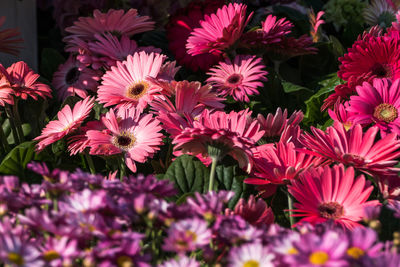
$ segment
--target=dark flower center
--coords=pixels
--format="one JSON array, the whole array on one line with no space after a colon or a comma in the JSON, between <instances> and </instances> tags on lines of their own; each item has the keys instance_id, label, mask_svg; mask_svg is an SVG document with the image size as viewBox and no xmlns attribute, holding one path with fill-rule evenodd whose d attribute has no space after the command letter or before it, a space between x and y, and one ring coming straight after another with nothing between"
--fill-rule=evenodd
<instances>
[{"instance_id":1,"label":"dark flower center","mask_svg":"<svg viewBox=\"0 0 400 267\"><path fill-rule=\"evenodd\" d=\"M149 86L149 85L147 82L141 81L130 86L127 93L129 98L138 99L144 95L146 93Z\"/></svg>"},{"instance_id":2,"label":"dark flower center","mask_svg":"<svg viewBox=\"0 0 400 267\"><path fill-rule=\"evenodd\" d=\"M375 107L373 115L376 119L389 123L395 120L398 116L398 112L396 108L392 105L387 103L383 103Z\"/></svg>"},{"instance_id":3,"label":"dark flower center","mask_svg":"<svg viewBox=\"0 0 400 267\"><path fill-rule=\"evenodd\" d=\"M74 84L79 78L80 74L80 72L77 67L73 67L75 68L70 69L66 75L65 80L68 85Z\"/></svg>"},{"instance_id":4,"label":"dark flower center","mask_svg":"<svg viewBox=\"0 0 400 267\"><path fill-rule=\"evenodd\" d=\"M319 205L318 209L320 213L320 216L327 219L331 219L335 220L340 218L343 215L344 211L343 206L336 202L326 202L328 203L323 203Z\"/></svg>"},{"instance_id":5,"label":"dark flower center","mask_svg":"<svg viewBox=\"0 0 400 267\"><path fill-rule=\"evenodd\" d=\"M391 73L389 68L386 64L376 63L372 66L371 71L373 75L375 75L380 78L389 77L391 77Z\"/></svg>"},{"instance_id":6,"label":"dark flower center","mask_svg":"<svg viewBox=\"0 0 400 267\"><path fill-rule=\"evenodd\" d=\"M113 144L117 147L123 150L129 150L135 143L136 139L132 133L126 132L121 132L120 135L114 137L112 141Z\"/></svg>"},{"instance_id":7,"label":"dark flower center","mask_svg":"<svg viewBox=\"0 0 400 267\"><path fill-rule=\"evenodd\" d=\"M241 74L235 74L237 73L230 75L227 80L227 83L235 85L241 82L241 81L243 77Z\"/></svg>"}]
</instances>

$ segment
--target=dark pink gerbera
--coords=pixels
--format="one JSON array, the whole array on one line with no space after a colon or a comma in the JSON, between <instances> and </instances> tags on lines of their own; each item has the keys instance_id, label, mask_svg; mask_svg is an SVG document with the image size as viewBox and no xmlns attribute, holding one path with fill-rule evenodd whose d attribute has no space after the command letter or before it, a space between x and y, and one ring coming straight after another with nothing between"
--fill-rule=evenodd
<instances>
[{"instance_id":1,"label":"dark pink gerbera","mask_svg":"<svg viewBox=\"0 0 400 267\"><path fill-rule=\"evenodd\" d=\"M294 181L288 186L288 190L299 203L294 204L295 209L292 211L297 212L292 216L299 217L305 217L299 222L309 222L314 224L332 220L337 224L349 229L360 226L359 222L364 216L364 208L370 206L375 206L380 205L378 200L367 201L374 187L361 175L356 178L353 167L345 169L343 165L336 165L331 168L326 165L324 169L320 168L311 170L301 174L299 180Z\"/></svg>"},{"instance_id":2,"label":"dark pink gerbera","mask_svg":"<svg viewBox=\"0 0 400 267\"><path fill-rule=\"evenodd\" d=\"M365 134L362 131L362 127L359 123L346 131L345 127L339 122L335 122L334 126L326 128L326 132L311 126L312 135L306 132L301 141L308 150L304 150L304 152L325 158L333 162L338 162L353 167L370 175L382 176L397 173L400 169L393 167L399 162L396 160L400 155L400 140L396 139L397 135L393 133L387 135L375 143L375 137L379 130L379 127L370 127Z\"/></svg>"},{"instance_id":3,"label":"dark pink gerbera","mask_svg":"<svg viewBox=\"0 0 400 267\"><path fill-rule=\"evenodd\" d=\"M392 83L390 79L374 79L373 84L371 84L364 82L362 86L356 87L357 95L351 96L347 110L352 113L351 119L356 123L362 124L364 125L372 123L380 128L381 136L385 136L389 133L395 133L400 136L400 79L397 80Z\"/></svg>"},{"instance_id":4,"label":"dark pink gerbera","mask_svg":"<svg viewBox=\"0 0 400 267\"><path fill-rule=\"evenodd\" d=\"M227 6L226 5L217 10L216 14L206 15L203 21L200 22L201 27L194 29L187 40L186 48L188 49L188 54L195 55L211 53L220 53L235 43L239 39L243 32L244 28L247 24L252 16L252 12L246 19L246 10L247 6L243 4L232 3Z\"/></svg>"},{"instance_id":5,"label":"dark pink gerbera","mask_svg":"<svg viewBox=\"0 0 400 267\"><path fill-rule=\"evenodd\" d=\"M248 94L249 95L259 94L257 87L262 87L264 81L268 81L265 76L269 73L263 70L265 67L262 63L262 59L254 56L243 56L239 55L235 57L233 63L230 59L226 59L225 62L221 62L216 67L209 69L211 70L207 74L212 76L206 80L210 84L217 90L220 95L224 96L230 95L237 101L242 101L249 102Z\"/></svg>"},{"instance_id":6,"label":"dark pink gerbera","mask_svg":"<svg viewBox=\"0 0 400 267\"><path fill-rule=\"evenodd\" d=\"M344 56L339 58L341 64L337 75L344 80L348 80L353 76L357 77L365 75L368 77L387 78L395 79L400 78L400 39L378 36L380 37L370 36L371 37L356 41Z\"/></svg>"},{"instance_id":7,"label":"dark pink gerbera","mask_svg":"<svg viewBox=\"0 0 400 267\"><path fill-rule=\"evenodd\" d=\"M201 70L205 71L222 59L220 53L212 53L193 56L187 53L186 46L187 40L193 30L194 29L200 27L200 22L204 17L204 15L208 15L215 12L224 4L224 0L207 0L203 1L197 0L199 1L192 1L186 8L179 10L177 14L172 16L166 28L167 32L167 36L169 43L169 48L179 64L188 67L194 71Z\"/></svg>"}]
</instances>

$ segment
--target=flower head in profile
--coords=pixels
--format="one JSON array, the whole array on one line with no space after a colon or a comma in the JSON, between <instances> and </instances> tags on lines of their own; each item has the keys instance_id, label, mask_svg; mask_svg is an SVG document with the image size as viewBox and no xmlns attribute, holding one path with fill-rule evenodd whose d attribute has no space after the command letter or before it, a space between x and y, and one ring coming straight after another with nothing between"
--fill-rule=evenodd
<instances>
[{"instance_id":1,"label":"flower head in profile","mask_svg":"<svg viewBox=\"0 0 400 267\"><path fill-rule=\"evenodd\" d=\"M354 168L350 167L345 170L344 165L336 165L331 168L326 165L324 168L312 169L301 174L299 179L292 181L292 184L288 186L288 190L298 202L294 204L294 216L299 217L303 217L299 223L305 222L309 222L314 224L332 220L343 227L351 229L359 225L358 222L362 220L364 216L364 208L367 206L373 206L380 205L378 200L367 201L374 187L361 175L355 179Z\"/></svg>"},{"instance_id":2,"label":"flower head in profile","mask_svg":"<svg viewBox=\"0 0 400 267\"><path fill-rule=\"evenodd\" d=\"M38 96L43 97L41 98L51 97L51 90L49 86L37 81L40 76L33 71L25 62L21 61L13 64L6 70L9 74L9 80L10 84L14 91L14 95L23 99L27 99L28 96L30 96L37 101Z\"/></svg>"},{"instance_id":3,"label":"flower head in profile","mask_svg":"<svg viewBox=\"0 0 400 267\"><path fill-rule=\"evenodd\" d=\"M0 30L0 52L7 53L13 55L18 55L21 48L21 44L23 43L23 39L20 38L20 33L17 29L11 28L10 29L6 29ZM0 27L2 27L7 17L3 16L1 17L0 18Z\"/></svg>"},{"instance_id":4,"label":"flower head in profile","mask_svg":"<svg viewBox=\"0 0 400 267\"><path fill-rule=\"evenodd\" d=\"M189 54L194 55L212 53L222 53L222 51L228 48L232 45L239 39L243 32L244 28L247 24L252 16L252 12L246 19L246 5L242 4L232 3L217 10L215 14L205 15L204 20L200 22L201 27L194 29L187 40L186 48Z\"/></svg>"},{"instance_id":5,"label":"flower head in profile","mask_svg":"<svg viewBox=\"0 0 400 267\"><path fill-rule=\"evenodd\" d=\"M111 106L135 108L141 111L153 100L155 94L161 91L160 87L154 86L150 81L145 78L150 77L156 78L160 71L166 56L155 53L148 54L143 51L128 56L125 62L117 62L117 66L111 68L102 78L102 84L97 91L98 95L98 101L106 107Z\"/></svg>"},{"instance_id":6,"label":"flower head in profile","mask_svg":"<svg viewBox=\"0 0 400 267\"><path fill-rule=\"evenodd\" d=\"M11 79L7 71L3 66L4 65L0 64L0 105L3 106L6 104L14 105L14 90L12 89L10 81Z\"/></svg>"},{"instance_id":7,"label":"flower head in profile","mask_svg":"<svg viewBox=\"0 0 400 267\"><path fill-rule=\"evenodd\" d=\"M136 172L136 166L135 162L145 162L148 157L152 157L159 148L162 143L162 139L163 135L159 132L162 129L158 121L153 118L151 114L140 115L139 111L135 109L120 109L117 113L112 109L102 118L102 122L107 129L102 131L94 130L89 130L86 135L87 135L91 149L89 154L98 154L109 155L123 153L125 158L125 163L132 172Z\"/></svg>"},{"instance_id":8,"label":"flower head in profile","mask_svg":"<svg viewBox=\"0 0 400 267\"><path fill-rule=\"evenodd\" d=\"M257 266L262 267L271 267L276 266L273 261L275 257L274 253L260 243L254 243L250 244L245 244L239 247L233 248L229 254L229 267Z\"/></svg>"},{"instance_id":9,"label":"flower head in profile","mask_svg":"<svg viewBox=\"0 0 400 267\"><path fill-rule=\"evenodd\" d=\"M76 57L70 56L67 61L59 66L58 70L54 73L52 82L56 90L57 96L59 100L63 100L70 96L76 95L82 98L86 98L88 90L92 91L96 91L101 75L101 72L90 69L84 64L76 60Z\"/></svg>"},{"instance_id":10,"label":"flower head in profile","mask_svg":"<svg viewBox=\"0 0 400 267\"><path fill-rule=\"evenodd\" d=\"M206 80L210 84L215 88L220 95L224 96L230 95L237 101L242 101L249 102L249 95L259 94L257 87L262 87L264 81L268 81L265 76L269 73L263 70L265 67L262 63L262 59L254 56L241 56L239 55L232 61L228 59L211 69L207 74L212 76Z\"/></svg>"},{"instance_id":11,"label":"flower head in profile","mask_svg":"<svg viewBox=\"0 0 400 267\"><path fill-rule=\"evenodd\" d=\"M41 135L35 138L34 141L39 141L36 147L36 151L41 151L47 146L61 139L65 136L71 133L77 129L88 116L90 112L94 105L94 99L89 97L76 103L72 110L69 105L65 105L57 114L58 119L56 120L50 121L42 131Z\"/></svg>"},{"instance_id":12,"label":"flower head in profile","mask_svg":"<svg viewBox=\"0 0 400 267\"><path fill-rule=\"evenodd\" d=\"M394 5L391 0L372 0L370 5L367 6L363 11L363 16L365 20L366 23L371 26L378 25L384 28L389 27L391 24L395 19L395 13L397 9Z\"/></svg>"},{"instance_id":13,"label":"flower head in profile","mask_svg":"<svg viewBox=\"0 0 400 267\"><path fill-rule=\"evenodd\" d=\"M222 159L225 155L230 155L239 162L239 166L250 172L252 165L252 153L251 149L262 136L265 132L260 130L260 126L258 122L250 117L251 112L245 110L238 112L233 111L228 114L221 111L217 111L212 113L208 110L204 110L197 121L193 121L193 126L183 129L182 133L176 136L173 141L175 151L181 151L184 153L191 153L194 155L201 154L207 157L215 158L218 160Z\"/></svg>"}]
</instances>

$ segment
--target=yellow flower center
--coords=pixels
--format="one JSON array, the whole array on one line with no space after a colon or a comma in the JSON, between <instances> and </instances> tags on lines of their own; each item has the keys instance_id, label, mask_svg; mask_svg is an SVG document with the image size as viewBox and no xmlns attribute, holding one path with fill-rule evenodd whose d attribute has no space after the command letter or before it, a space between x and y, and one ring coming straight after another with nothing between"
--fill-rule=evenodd
<instances>
[{"instance_id":1,"label":"yellow flower center","mask_svg":"<svg viewBox=\"0 0 400 267\"><path fill-rule=\"evenodd\" d=\"M147 82L143 81L140 81L131 85L127 88L127 97L136 100L140 98L144 95L145 95L149 87L149 85Z\"/></svg>"},{"instance_id":2,"label":"yellow flower center","mask_svg":"<svg viewBox=\"0 0 400 267\"><path fill-rule=\"evenodd\" d=\"M364 250L361 249L357 247L352 247L348 249L347 250L347 255L348 255L353 258L357 260L358 259L364 255L365 254Z\"/></svg>"},{"instance_id":3,"label":"yellow flower center","mask_svg":"<svg viewBox=\"0 0 400 267\"><path fill-rule=\"evenodd\" d=\"M329 255L326 252L322 251L315 251L317 252L313 252L309 257L309 262L315 265L322 265L326 263L329 259Z\"/></svg>"},{"instance_id":4,"label":"yellow flower center","mask_svg":"<svg viewBox=\"0 0 400 267\"><path fill-rule=\"evenodd\" d=\"M121 256L117 258L117 263L118 267L133 267L134 265L134 264L131 258L127 256Z\"/></svg>"},{"instance_id":5,"label":"yellow flower center","mask_svg":"<svg viewBox=\"0 0 400 267\"><path fill-rule=\"evenodd\" d=\"M383 121L387 123L394 121L398 116L398 112L396 108L393 105L385 103L383 103L375 107L373 115L376 119Z\"/></svg>"},{"instance_id":6,"label":"yellow flower center","mask_svg":"<svg viewBox=\"0 0 400 267\"><path fill-rule=\"evenodd\" d=\"M8 255L8 260L13 263L17 265L22 265L24 264L24 260L22 256L17 253L11 252Z\"/></svg>"},{"instance_id":7,"label":"yellow flower center","mask_svg":"<svg viewBox=\"0 0 400 267\"><path fill-rule=\"evenodd\" d=\"M297 249L293 247L291 248L287 251L288 254L293 255L298 254L299 253Z\"/></svg>"},{"instance_id":8,"label":"yellow flower center","mask_svg":"<svg viewBox=\"0 0 400 267\"><path fill-rule=\"evenodd\" d=\"M43 258L47 261L49 262L60 257L60 254L54 250L50 250L43 253Z\"/></svg>"},{"instance_id":9,"label":"yellow flower center","mask_svg":"<svg viewBox=\"0 0 400 267\"><path fill-rule=\"evenodd\" d=\"M260 266L258 261L254 260L248 260L250 261L246 261L243 265L243 267L258 267Z\"/></svg>"},{"instance_id":10,"label":"yellow flower center","mask_svg":"<svg viewBox=\"0 0 400 267\"><path fill-rule=\"evenodd\" d=\"M185 232L186 236L190 237L193 241L196 241L197 240L197 236L196 233L189 230L188 230Z\"/></svg>"}]
</instances>

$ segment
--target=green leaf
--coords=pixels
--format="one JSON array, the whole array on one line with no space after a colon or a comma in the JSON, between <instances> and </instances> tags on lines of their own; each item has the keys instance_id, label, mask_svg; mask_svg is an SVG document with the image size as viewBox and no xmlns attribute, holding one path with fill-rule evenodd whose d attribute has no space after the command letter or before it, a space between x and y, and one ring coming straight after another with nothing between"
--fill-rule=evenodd
<instances>
[{"instance_id":1,"label":"green leaf","mask_svg":"<svg viewBox=\"0 0 400 267\"><path fill-rule=\"evenodd\" d=\"M282 80L282 84L284 92L287 93L291 93L303 91L309 92L313 92L310 89L299 85L294 84L290 82Z\"/></svg>"},{"instance_id":2,"label":"green leaf","mask_svg":"<svg viewBox=\"0 0 400 267\"><path fill-rule=\"evenodd\" d=\"M42 75L49 80L53 80L52 79L54 73L58 68L58 66L66 61L64 57L55 49L51 48L44 48L41 55L41 63L40 70Z\"/></svg>"},{"instance_id":3,"label":"green leaf","mask_svg":"<svg viewBox=\"0 0 400 267\"><path fill-rule=\"evenodd\" d=\"M332 47L333 51L336 56L336 57L340 57L344 55L345 51L345 49L338 39L335 36L331 35L330 34L329 39L332 44Z\"/></svg>"},{"instance_id":4,"label":"green leaf","mask_svg":"<svg viewBox=\"0 0 400 267\"><path fill-rule=\"evenodd\" d=\"M206 193L208 190L209 173L209 169L201 162L196 158L192 156L188 155L183 155L179 157L172 163L163 177L163 179L168 179L174 182L175 186L178 191L178 197L183 195L187 193L193 192Z\"/></svg>"},{"instance_id":5,"label":"green leaf","mask_svg":"<svg viewBox=\"0 0 400 267\"><path fill-rule=\"evenodd\" d=\"M41 158L36 154L34 150L36 142L32 141L22 143L10 151L3 160L0 165L0 174L16 175L22 178L25 177L25 172L26 166L30 161L35 160L40 160Z\"/></svg>"}]
</instances>

